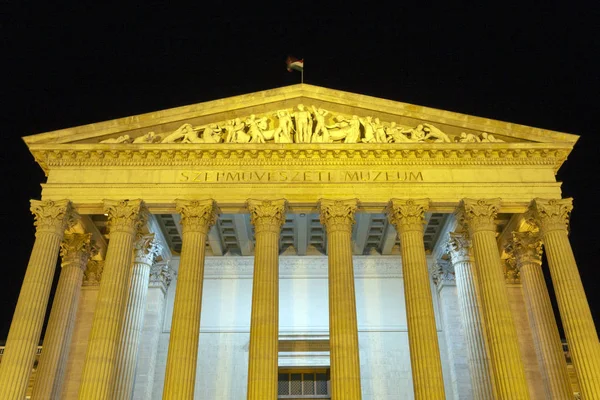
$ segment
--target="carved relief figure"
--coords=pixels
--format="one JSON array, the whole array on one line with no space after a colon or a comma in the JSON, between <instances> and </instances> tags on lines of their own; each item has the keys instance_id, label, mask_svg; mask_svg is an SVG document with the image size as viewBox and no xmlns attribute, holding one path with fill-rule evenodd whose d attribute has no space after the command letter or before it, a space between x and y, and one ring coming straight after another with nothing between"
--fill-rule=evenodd
<instances>
[{"instance_id":1,"label":"carved relief figure","mask_svg":"<svg viewBox=\"0 0 600 400\"><path fill-rule=\"evenodd\" d=\"M481 142L504 142L503 140L495 138L493 135L486 132L483 132L481 135Z\"/></svg>"},{"instance_id":2,"label":"carved relief figure","mask_svg":"<svg viewBox=\"0 0 600 400\"><path fill-rule=\"evenodd\" d=\"M310 111L302 104L298 104L295 108L278 110L269 116L259 116L252 114L243 121L239 118L231 119L224 122L195 127L189 123L183 124L170 134L158 135L153 132L149 132L134 139L127 135L106 139L99 142L116 144L127 143L250 143L264 143L272 141L276 143L331 143L335 142L352 143L406 143L413 142L446 143L454 142L467 143L492 142L505 142L484 131L479 135L463 132L458 136L450 136L432 124L423 122L415 127L400 126L393 122L387 123L371 116L359 117L354 115L349 118L339 114L333 119L334 123L328 125L326 119L330 112L312 105Z\"/></svg>"},{"instance_id":3,"label":"carved relief figure","mask_svg":"<svg viewBox=\"0 0 600 400\"><path fill-rule=\"evenodd\" d=\"M238 118L235 119L228 120L222 128L226 133L224 141L227 143L233 142L233 143L237 142L237 136L238 132L243 131L245 124Z\"/></svg>"},{"instance_id":4,"label":"carved relief figure","mask_svg":"<svg viewBox=\"0 0 600 400\"><path fill-rule=\"evenodd\" d=\"M362 138L362 142L365 143L372 143L376 141L375 138L375 132L371 116L367 116L366 118L359 118L359 120L364 130L364 137Z\"/></svg>"},{"instance_id":5,"label":"carved relief figure","mask_svg":"<svg viewBox=\"0 0 600 400\"><path fill-rule=\"evenodd\" d=\"M411 140L397 127L395 122L391 122L390 127L387 128L387 134L390 138L390 140L396 143L400 143L411 142Z\"/></svg>"},{"instance_id":6,"label":"carved relief figure","mask_svg":"<svg viewBox=\"0 0 600 400\"><path fill-rule=\"evenodd\" d=\"M276 143L292 143L292 138L293 124L291 116L288 110L278 110L276 114L278 118L279 125L274 134L274 139Z\"/></svg>"},{"instance_id":7,"label":"carved relief figure","mask_svg":"<svg viewBox=\"0 0 600 400\"><path fill-rule=\"evenodd\" d=\"M193 142L197 143L220 143L222 139L221 135L223 130L216 124L210 124L205 128L201 138L197 138L197 136L194 137L198 140ZM187 139L187 135L183 142L185 143Z\"/></svg>"},{"instance_id":8,"label":"carved relief figure","mask_svg":"<svg viewBox=\"0 0 600 400\"><path fill-rule=\"evenodd\" d=\"M427 133L424 139L426 140L429 139L433 138L435 143L436 142L451 142L450 138L443 132L439 129L431 124L425 123L424 125L423 123L424 131L427 132Z\"/></svg>"},{"instance_id":9,"label":"carved relief figure","mask_svg":"<svg viewBox=\"0 0 600 400\"><path fill-rule=\"evenodd\" d=\"M327 143L331 142L328 130L325 124L325 118L329 113L329 112L320 108L318 110L315 106L311 106L314 112L314 117L316 121L316 127L312 137L312 142L317 143Z\"/></svg>"},{"instance_id":10,"label":"carved relief figure","mask_svg":"<svg viewBox=\"0 0 600 400\"><path fill-rule=\"evenodd\" d=\"M298 111L294 112L292 115L295 121L296 125L296 134L295 139L296 143L310 143L312 134L312 121L310 112L305 109L303 104L299 104L297 107Z\"/></svg>"},{"instance_id":11,"label":"carved relief figure","mask_svg":"<svg viewBox=\"0 0 600 400\"><path fill-rule=\"evenodd\" d=\"M265 139L262 133L262 129L259 127L259 123L261 123L263 119L261 118L257 119L255 115L251 113L251 115L245 122L248 127L248 132L251 138L250 143L264 143Z\"/></svg>"},{"instance_id":12,"label":"carved relief figure","mask_svg":"<svg viewBox=\"0 0 600 400\"><path fill-rule=\"evenodd\" d=\"M462 132L460 135L460 137L458 139L459 142L464 143L470 143L481 142L481 141L478 136L474 135L474 134Z\"/></svg>"},{"instance_id":13,"label":"carved relief figure","mask_svg":"<svg viewBox=\"0 0 600 400\"><path fill-rule=\"evenodd\" d=\"M161 143L176 143L182 141L185 136L189 134L191 135L195 135L195 133L192 125L188 123L185 123L172 133L168 135L163 139Z\"/></svg>"},{"instance_id":14,"label":"carved relief figure","mask_svg":"<svg viewBox=\"0 0 600 400\"><path fill-rule=\"evenodd\" d=\"M133 140L133 143L160 143L162 139L161 138L160 136L155 134L155 132L151 131L144 135L138 137Z\"/></svg>"},{"instance_id":15,"label":"carved relief figure","mask_svg":"<svg viewBox=\"0 0 600 400\"><path fill-rule=\"evenodd\" d=\"M111 144L122 143L131 143L132 141L129 135L122 135L124 136L120 136L117 138L111 138L100 141L100 143L107 143Z\"/></svg>"},{"instance_id":16,"label":"carved relief figure","mask_svg":"<svg viewBox=\"0 0 600 400\"><path fill-rule=\"evenodd\" d=\"M379 118L375 118L373 125L375 132L375 136L376 142L381 143L387 143L388 141L384 126L383 125L380 121Z\"/></svg>"}]
</instances>

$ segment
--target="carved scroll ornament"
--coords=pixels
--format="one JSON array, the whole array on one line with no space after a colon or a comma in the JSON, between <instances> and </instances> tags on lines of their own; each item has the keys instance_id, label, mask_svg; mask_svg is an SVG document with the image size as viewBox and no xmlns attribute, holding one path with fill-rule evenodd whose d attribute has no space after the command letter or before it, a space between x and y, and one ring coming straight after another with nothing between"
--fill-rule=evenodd
<instances>
[{"instance_id":1,"label":"carved scroll ornament","mask_svg":"<svg viewBox=\"0 0 600 400\"><path fill-rule=\"evenodd\" d=\"M334 115L329 111L315 106L307 107L301 104L291 109L284 109L261 116L253 114L244 118L236 118L221 122L198 126L186 122L174 131L160 134L151 131L141 136L133 138L127 134L99 141L106 144L149 143L262 143L270 142L283 143L454 143L504 142L487 132L476 134L463 132L459 135L449 135L432 124L422 123L414 127L400 125L395 122L383 122L371 116L362 117L355 115L350 116Z\"/></svg>"}]
</instances>

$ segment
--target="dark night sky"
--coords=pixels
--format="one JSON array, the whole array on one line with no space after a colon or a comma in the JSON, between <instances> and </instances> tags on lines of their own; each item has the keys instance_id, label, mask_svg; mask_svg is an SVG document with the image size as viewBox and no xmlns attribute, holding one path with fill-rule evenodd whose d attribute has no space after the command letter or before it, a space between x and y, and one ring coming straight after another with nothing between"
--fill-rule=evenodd
<instances>
[{"instance_id":1,"label":"dark night sky","mask_svg":"<svg viewBox=\"0 0 600 400\"><path fill-rule=\"evenodd\" d=\"M305 59L305 81L310 84L581 135L580 141L558 175L565 197L575 197L571 240L597 325L600 326L600 292L597 288L600 214L597 172L600 162L598 123L599 66L597 61L600 12L597 2L566 8L567 2L503 3L496 7L472 3L427 7L416 4L388 7L370 2L355 8L347 1L328 6L323 2L280 2L269 5L240 6L231 2L198 2L198 6L167 7L151 0L137 6L98 6L99 2L61 5L50 2L13 1L4 3L1 39L4 69L2 87L3 109L0 157L5 184L1 211L3 271L0 295L0 341L6 337L33 242L33 219L29 211L29 198L40 198L40 185L45 178L19 137L38 133L298 83L299 74L286 72L284 62L288 53Z\"/></svg>"}]
</instances>

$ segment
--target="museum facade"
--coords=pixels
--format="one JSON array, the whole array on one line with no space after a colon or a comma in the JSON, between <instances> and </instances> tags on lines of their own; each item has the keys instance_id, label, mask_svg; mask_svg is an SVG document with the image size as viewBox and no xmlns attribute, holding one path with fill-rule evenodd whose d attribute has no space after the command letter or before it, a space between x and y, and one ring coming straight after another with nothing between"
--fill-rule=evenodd
<instances>
[{"instance_id":1,"label":"museum facade","mask_svg":"<svg viewBox=\"0 0 600 400\"><path fill-rule=\"evenodd\" d=\"M563 198L556 174L576 143L578 136L302 84L25 137L27 146L47 176L40 199L30 201L37 235L0 364L0 399L334 399L556 399L600 399L600 352L598 338L567 234L573 199ZM545 252L571 359L568 366L542 271L541 252ZM48 304L58 257L61 273L52 304ZM39 355L38 346L47 307L51 314Z\"/></svg>"}]
</instances>

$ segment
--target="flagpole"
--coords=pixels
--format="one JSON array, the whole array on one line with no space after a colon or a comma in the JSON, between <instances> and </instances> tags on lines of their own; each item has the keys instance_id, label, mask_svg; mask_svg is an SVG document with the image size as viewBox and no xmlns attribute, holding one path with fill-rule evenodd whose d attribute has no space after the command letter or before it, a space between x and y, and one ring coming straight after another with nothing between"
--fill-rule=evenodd
<instances>
[{"instance_id":1,"label":"flagpole","mask_svg":"<svg viewBox=\"0 0 600 400\"><path fill-rule=\"evenodd\" d=\"M303 85L303 70L302 68L301 75L301 82Z\"/></svg>"}]
</instances>

